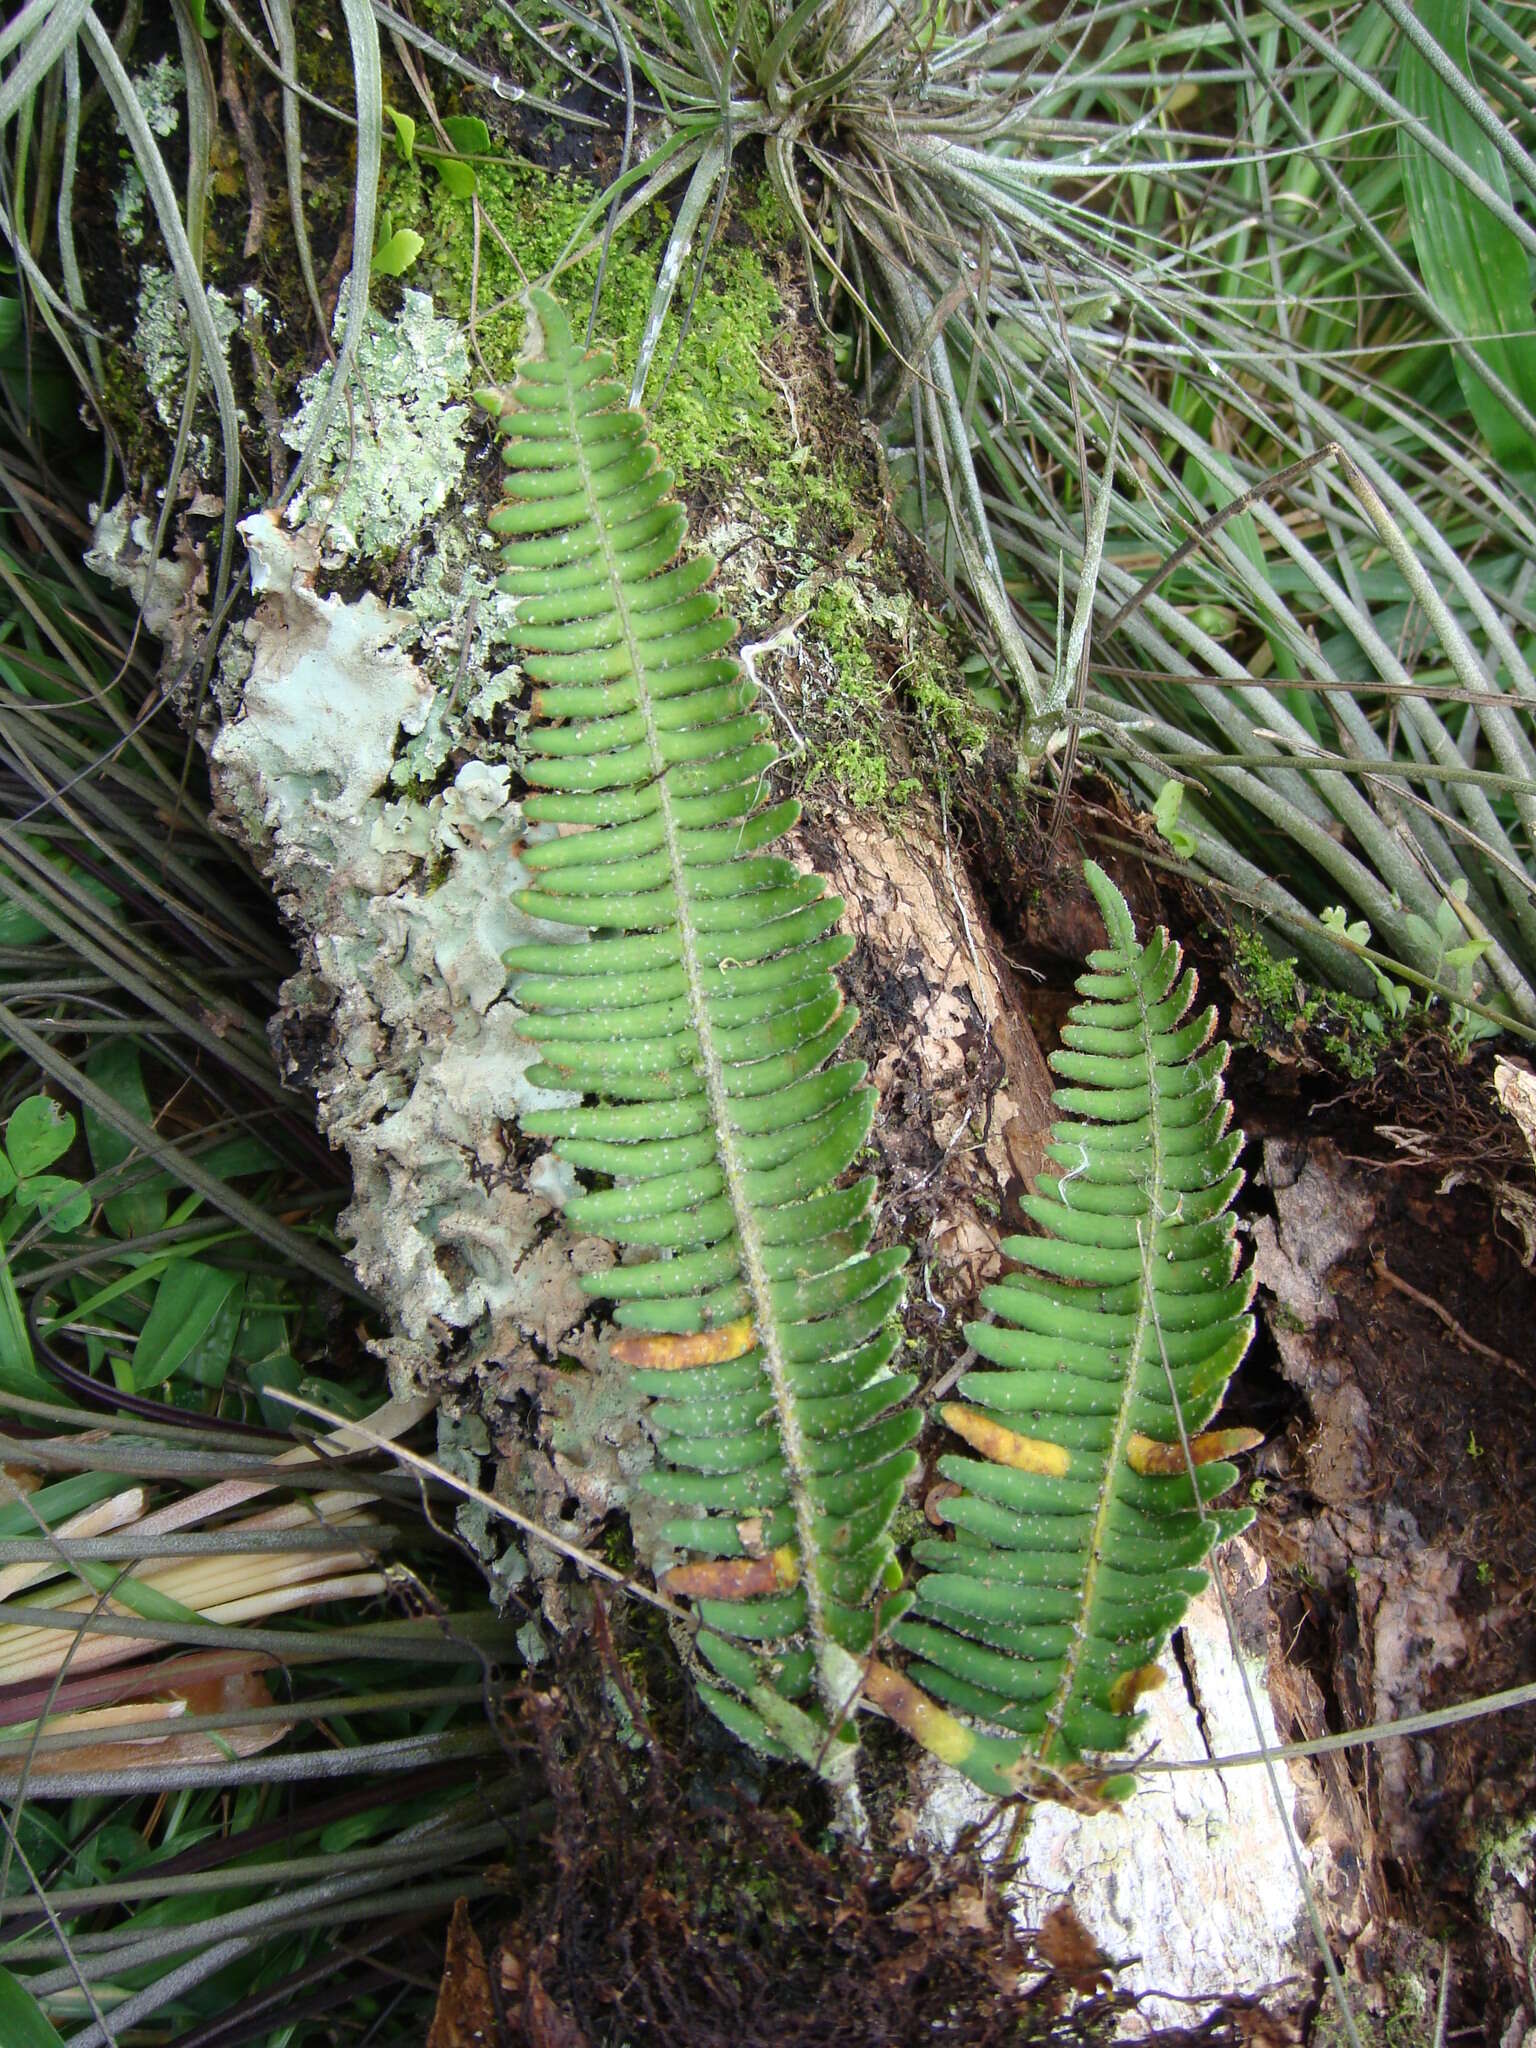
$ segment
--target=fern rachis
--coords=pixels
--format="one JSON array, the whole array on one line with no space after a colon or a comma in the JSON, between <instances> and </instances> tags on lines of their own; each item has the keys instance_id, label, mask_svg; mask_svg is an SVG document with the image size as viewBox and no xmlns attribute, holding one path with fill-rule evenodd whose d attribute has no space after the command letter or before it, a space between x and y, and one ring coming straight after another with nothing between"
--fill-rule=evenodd
<instances>
[{"instance_id":1,"label":"fern rachis","mask_svg":"<svg viewBox=\"0 0 1536 2048\"><path fill-rule=\"evenodd\" d=\"M1206 1431L1252 1335L1252 1275L1239 1279L1232 1203L1241 1181L1221 1080L1227 1049L1212 1042L1214 1012L1188 1018L1195 984L1165 932L1140 945L1125 900L1092 862L1086 872L1109 929L1109 949L1092 957L1054 1065L1065 1081L1049 1152L1058 1169L1023 1206L1044 1234L1004 1242L1022 1271L983 1294L996 1320L967 1328L983 1363L964 1376L942 1419L981 1457L944 1456L939 1470L962 1491L941 1506L954 1536L918 1543L917 1617L895 1630L912 1659L911 1677L950 1708L1028 1738L1027 1754L1041 1771L1069 1772L1084 1752L1122 1753L1133 1739L1135 1699L1161 1677L1154 1658L1206 1577L1198 1567L1213 1541L1244 1525L1247 1513L1206 1507L1237 1478L1225 1455L1258 1441L1251 1431Z\"/></svg>"},{"instance_id":2,"label":"fern rachis","mask_svg":"<svg viewBox=\"0 0 1536 2048\"><path fill-rule=\"evenodd\" d=\"M584 1106L525 1119L577 1168L615 1182L570 1204L572 1222L660 1256L590 1276L583 1284L617 1302L615 1357L635 1367L662 1450L652 1487L679 1512L662 1533L685 1558L662 1582L698 1604L701 1653L727 1685L704 1687L721 1718L761 1747L825 1761L829 1722L846 1708L845 1668L874 1645L874 1602L898 1584L888 1527L912 1463L911 1377L889 1372L902 1249L870 1253L872 1183L836 1186L868 1135L874 1104L860 1064L828 1065L853 1023L830 971L849 948L832 930L842 906L770 848L799 813L794 803L763 804L762 777L774 756L730 645L735 629L706 587L712 564L677 559L685 524L636 414L625 411L607 359L580 351L553 299L533 295L541 352L526 359L510 397L492 401L508 467L503 586L518 598L514 642L535 690L524 749L530 823L566 829L526 847L537 885L519 899L528 914L595 934L584 943L523 945L508 956L518 1001L543 1055L529 1080L586 1096Z\"/></svg>"}]
</instances>

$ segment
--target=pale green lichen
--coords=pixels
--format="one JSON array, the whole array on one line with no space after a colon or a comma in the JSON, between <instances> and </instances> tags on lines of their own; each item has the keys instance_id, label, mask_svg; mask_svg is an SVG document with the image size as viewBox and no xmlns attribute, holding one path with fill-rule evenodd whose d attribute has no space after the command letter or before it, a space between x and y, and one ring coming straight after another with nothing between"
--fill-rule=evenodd
<instances>
[{"instance_id":1,"label":"pale green lichen","mask_svg":"<svg viewBox=\"0 0 1536 2048\"><path fill-rule=\"evenodd\" d=\"M180 63L170 56L163 56L133 75L132 84L135 97L152 133L163 138L176 132L180 124L181 102L185 84L185 74Z\"/></svg>"},{"instance_id":2,"label":"pale green lichen","mask_svg":"<svg viewBox=\"0 0 1536 2048\"><path fill-rule=\"evenodd\" d=\"M306 969L284 992L289 1017L302 1016L328 1045L318 1083L321 1127L351 1156L355 1196L348 1216L359 1275L392 1307L398 1332L390 1353L399 1368L434 1355L433 1329L471 1330L484 1323L504 1346L526 1317L542 1331L556 1314L560 1273L536 1265L550 1201L508 1181L503 1133L521 1109L564 1101L525 1082L535 1051L519 1035L500 956L533 929L515 905L523 827L505 763L465 760L449 785L424 802L391 797L389 780L403 739L424 730L439 696L408 650L411 618L367 593L353 603L315 591L316 543L262 512L242 522L260 606L239 635L247 655L237 716L226 721L209 750L219 811L255 851L305 935ZM563 1313L578 1325L588 1308L567 1271Z\"/></svg>"},{"instance_id":3,"label":"pale green lichen","mask_svg":"<svg viewBox=\"0 0 1536 2048\"><path fill-rule=\"evenodd\" d=\"M179 128L185 76L180 63L165 55L132 76L133 91L152 134L167 138ZM120 184L113 195L115 218L119 239L127 246L137 246L143 240L146 187L136 162L129 161Z\"/></svg>"},{"instance_id":4,"label":"pale green lichen","mask_svg":"<svg viewBox=\"0 0 1536 2048\"><path fill-rule=\"evenodd\" d=\"M358 349L348 405L335 408L307 480L291 508L294 521L322 523L327 553L333 558L389 556L419 536L459 486L464 474L470 407L463 401L471 372L463 333L454 321L437 317L429 295L408 289L398 316L391 321L370 309ZM308 447L334 371L328 364L301 384L299 413L282 431L288 445L300 451ZM338 333L346 313L345 293L337 314Z\"/></svg>"},{"instance_id":5,"label":"pale green lichen","mask_svg":"<svg viewBox=\"0 0 1536 2048\"><path fill-rule=\"evenodd\" d=\"M151 263L141 271L133 343L143 371L144 382L161 425L173 435L179 427L189 371L188 315L174 276L163 267ZM207 286L206 298L220 347L226 349L239 321L231 303L216 287ZM203 437L201 466L206 466L208 442ZM206 369L200 374L200 388L207 385Z\"/></svg>"}]
</instances>

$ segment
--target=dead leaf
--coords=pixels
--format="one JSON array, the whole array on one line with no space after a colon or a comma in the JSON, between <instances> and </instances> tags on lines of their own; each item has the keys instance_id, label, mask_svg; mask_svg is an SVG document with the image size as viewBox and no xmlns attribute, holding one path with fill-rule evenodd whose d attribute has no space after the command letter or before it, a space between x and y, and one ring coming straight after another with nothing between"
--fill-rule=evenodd
<instances>
[{"instance_id":1,"label":"dead leaf","mask_svg":"<svg viewBox=\"0 0 1536 2048\"><path fill-rule=\"evenodd\" d=\"M437 2004L426 2048L493 2048L498 2036L489 1975L483 1949L469 1918L466 1899L456 1899L446 1941L444 1969Z\"/></svg>"},{"instance_id":2,"label":"dead leaf","mask_svg":"<svg viewBox=\"0 0 1536 2048\"><path fill-rule=\"evenodd\" d=\"M1530 1152L1536 1158L1536 1075L1525 1065L1501 1056L1496 1059L1493 1080L1494 1091L1502 1107L1515 1121Z\"/></svg>"},{"instance_id":3,"label":"dead leaf","mask_svg":"<svg viewBox=\"0 0 1536 2048\"><path fill-rule=\"evenodd\" d=\"M1085 1996L1092 1996L1109 1987L1111 1968L1109 1961L1069 1901L1063 1901L1051 1909L1034 1938L1034 1946L1053 1972L1075 1991Z\"/></svg>"},{"instance_id":4,"label":"dead leaf","mask_svg":"<svg viewBox=\"0 0 1536 2048\"><path fill-rule=\"evenodd\" d=\"M544 1989L537 1973L531 1972L525 2006L525 2024L530 2048L588 2048L586 2036L571 2016L557 2007Z\"/></svg>"}]
</instances>

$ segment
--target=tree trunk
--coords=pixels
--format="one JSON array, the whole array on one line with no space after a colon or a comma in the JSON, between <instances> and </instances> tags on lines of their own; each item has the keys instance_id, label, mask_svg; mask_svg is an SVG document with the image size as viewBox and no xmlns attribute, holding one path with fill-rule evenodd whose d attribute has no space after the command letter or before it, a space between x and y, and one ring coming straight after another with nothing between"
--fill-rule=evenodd
<instances>
[{"instance_id":1,"label":"tree trunk","mask_svg":"<svg viewBox=\"0 0 1536 2048\"><path fill-rule=\"evenodd\" d=\"M256 601L226 641L207 742L217 816L271 882L300 954L271 1031L288 1082L313 1090L320 1127L351 1162L351 1257L385 1319L375 1345L397 1392L425 1385L443 1396L443 1458L562 1544L589 1552L652 1456L642 1414L577 1278L614 1255L561 1220L570 1172L518 1131L533 1051L520 1040L499 957L520 936L519 677L497 664L495 596L483 528L499 476L487 431L460 412L469 369L455 307L407 299L398 319L375 321L342 465L306 489L300 531L263 511L243 521ZM914 1248L904 1322L925 1397L951 1384L967 1352L963 1328L1049 1135L1051 1081L988 903L1006 902L1023 868L1007 823L985 851L963 840L955 820L978 812L974 777L1011 798L1007 736L975 709L943 623L924 600L933 579L893 517L879 449L838 381L792 277L781 266L782 315L761 371L781 397L781 453L731 449L729 471L705 467L684 480L696 545L711 550L782 746L779 781L807 796L793 851L830 880L857 945L842 978L861 1015L852 1045L879 1085L880 1233ZM1034 1882L1070 1883L1113 1947L1146 1945L1112 1911L1133 1867L1149 1917L1169 1895L1209 1939L1191 1959L1165 1944L1149 1974L1173 1990L1283 1975L1290 1892L1246 1912L1221 1881L1236 1801L1216 1774L1155 1785L1112 1820L1053 1823ZM1208 1625L1163 1698L1163 1751L1202 1756L1216 1698L1238 1697L1232 1653ZM504 1585L532 1575L548 1623L561 1628L576 1604L561 1553L467 1508L459 1522ZM173 667L199 632L196 543L187 535L159 614ZM974 1812L951 1783L913 1782L909 1824L937 1839ZM120 510L99 535L102 563L131 586L145 580L130 517ZM402 477L415 489L415 527L387 529L384 518Z\"/></svg>"}]
</instances>

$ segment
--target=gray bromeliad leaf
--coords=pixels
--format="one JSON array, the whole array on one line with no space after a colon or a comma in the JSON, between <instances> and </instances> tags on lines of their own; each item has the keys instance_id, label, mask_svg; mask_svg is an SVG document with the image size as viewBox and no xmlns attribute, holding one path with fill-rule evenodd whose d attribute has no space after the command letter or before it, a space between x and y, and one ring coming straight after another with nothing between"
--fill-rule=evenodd
<instances>
[{"instance_id":1,"label":"gray bromeliad leaf","mask_svg":"<svg viewBox=\"0 0 1536 2048\"><path fill-rule=\"evenodd\" d=\"M652 1255L583 1278L584 1287L617 1303L615 1357L634 1368L662 1454L648 1482L675 1511L663 1541L688 1560L661 1577L666 1591L696 1600L709 1703L729 1727L769 1753L791 1752L845 1776L852 1741L828 1733L850 1704L844 1680L898 1606L890 1523L914 1457L913 1379L889 1372L905 1250L869 1251L873 1182L836 1186L868 1136L875 1102L861 1063L828 1064L855 1021L831 973L852 946L834 931L842 904L770 848L799 815L794 801L765 805L763 777L775 756L731 645L736 629L707 588L714 563L680 557L686 519L606 356L584 352L552 298L533 293L532 345L509 395L483 394L503 441L508 502L490 521L505 541L503 587L518 599L512 639L535 690L524 742L528 821L537 827L522 858L538 882L518 899L527 914L595 934L583 943L523 944L507 955L527 1035L542 1048L531 1082L584 1095L584 1106L525 1118L573 1167L611 1183L570 1203L571 1222Z\"/></svg>"},{"instance_id":2,"label":"gray bromeliad leaf","mask_svg":"<svg viewBox=\"0 0 1536 2048\"><path fill-rule=\"evenodd\" d=\"M1083 1752L1124 1752L1136 1731L1135 1699L1160 1681L1157 1653L1207 1576L1199 1567L1213 1541L1246 1525L1249 1512L1206 1508L1239 1476L1224 1456L1261 1440L1250 1430L1205 1431L1252 1336L1252 1273L1240 1280L1232 1203L1242 1178L1221 1082L1228 1048L1213 1041L1214 1010L1189 1017L1196 981L1163 929L1141 946L1123 896L1092 862L1086 876L1105 917L1111 945L1092 956L1053 1066L1065 1081L1049 1153L1060 1172L1022 1205L1045 1234L1006 1240L1003 1249L1024 1269L982 1295L996 1319L967 1330L985 1365L967 1373L942 1418L983 1457L944 1456L939 1469L962 1489L939 1509L957 1534L918 1544L917 1615L894 1632L911 1657L910 1677L949 1707L1024 1736L1036 1765L1066 1772Z\"/></svg>"}]
</instances>

